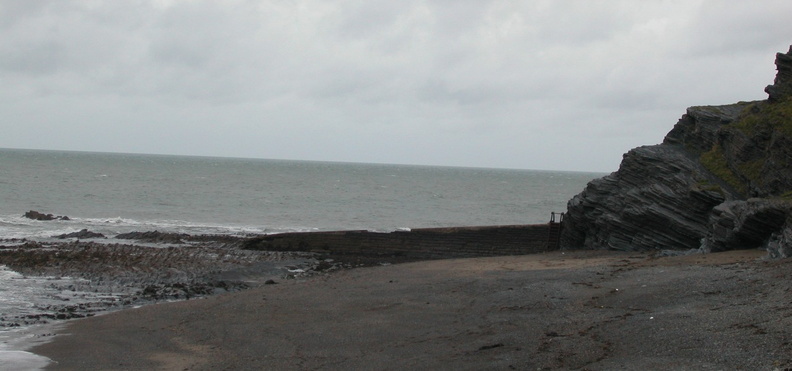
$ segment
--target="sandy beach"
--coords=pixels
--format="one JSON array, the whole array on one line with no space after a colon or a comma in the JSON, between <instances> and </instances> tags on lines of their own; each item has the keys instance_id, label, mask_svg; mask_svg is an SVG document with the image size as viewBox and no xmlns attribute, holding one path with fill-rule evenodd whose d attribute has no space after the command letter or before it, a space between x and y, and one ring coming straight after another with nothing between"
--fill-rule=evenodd
<instances>
[{"instance_id":1,"label":"sandy beach","mask_svg":"<svg viewBox=\"0 0 792 371\"><path fill-rule=\"evenodd\" d=\"M596 370L631 369L725 369L784 370L792 367L792 261L764 261L765 251L750 250L659 258L650 254L597 251L560 251L532 255L428 261L344 270L301 280L282 280L275 284L201 299L151 305L68 322L51 342L34 347L31 351L50 358L52 370L119 369L200 370L269 369L273 370L426 369L481 370L575 369Z\"/></svg>"}]
</instances>

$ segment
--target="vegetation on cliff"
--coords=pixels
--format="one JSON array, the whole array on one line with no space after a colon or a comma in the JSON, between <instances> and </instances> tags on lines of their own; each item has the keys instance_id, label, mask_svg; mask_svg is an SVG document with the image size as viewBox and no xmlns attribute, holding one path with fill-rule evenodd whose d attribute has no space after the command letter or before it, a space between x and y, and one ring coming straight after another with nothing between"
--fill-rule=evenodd
<instances>
[{"instance_id":1,"label":"vegetation on cliff","mask_svg":"<svg viewBox=\"0 0 792 371\"><path fill-rule=\"evenodd\" d=\"M746 189L743 185L738 175L730 168L726 157L722 149L719 145L715 145L710 151L701 154L700 159L701 163L711 172L719 178L738 190L742 193L746 193Z\"/></svg>"},{"instance_id":2,"label":"vegetation on cliff","mask_svg":"<svg viewBox=\"0 0 792 371\"><path fill-rule=\"evenodd\" d=\"M745 109L743 113L733 125L745 134L750 136L769 131L778 131L782 134L788 137L792 137L792 96L784 99L778 102L763 101L753 102Z\"/></svg>"},{"instance_id":3,"label":"vegetation on cliff","mask_svg":"<svg viewBox=\"0 0 792 371\"><path fill-rule=\"evenodd\" d=\"M744 195L750 197L776 197L788 194L792 191L792 175L789 171L789 161L792 157L792 118L792 97L785 97L777 101L760 101L747 104L735 121L721 127L716 134L717 140L708 151L699 153L701 163L714 174Z\"/></svg>"}]
</instances>

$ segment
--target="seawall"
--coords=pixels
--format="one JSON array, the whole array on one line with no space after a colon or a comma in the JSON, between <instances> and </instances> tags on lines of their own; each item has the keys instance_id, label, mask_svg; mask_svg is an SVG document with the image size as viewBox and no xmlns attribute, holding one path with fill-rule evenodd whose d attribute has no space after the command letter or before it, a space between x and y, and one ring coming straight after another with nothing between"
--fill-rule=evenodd
<instances>
[{"instance_id":1,"label":"seawall","mask_svg":"<svg viewBox=\"0 0 792 371\"><path fill-rule=\"evenodd\" d=\"M436 259L530 254L556 249L558 244L549 244L551 224L436 228L413 229L409 231L397 231L386 233L359 230L347 231L289 233L271 235L252 238L245 243L244 248L255 250L280 251L301 251L327 254L336 257L353 257L359 261L373 261L379 259L392 262Z\"/></svg>"}]
</instances>

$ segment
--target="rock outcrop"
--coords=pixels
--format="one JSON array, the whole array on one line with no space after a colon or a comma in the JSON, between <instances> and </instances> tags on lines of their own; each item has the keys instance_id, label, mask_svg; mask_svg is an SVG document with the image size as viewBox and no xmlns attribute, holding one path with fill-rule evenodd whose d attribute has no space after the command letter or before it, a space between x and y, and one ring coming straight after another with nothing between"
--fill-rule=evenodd
<instances>
[{"instance_id":1,"label":"rock outcrop","mask_svg":"<svg viewBox=\"0 0 792 371\"><path fill-rule=\"evenodd\" d=\"M773 85L767 87L768 100L727 105L691 107L668 134L662 144L637 148L626 154L618 171L589 183L584 191L569 201L562 241L562 247L629 250L678 249L703 249L707 251L768 247L772 256L785 257L792 255L792 222L792 196L792 47L789 53L776 55L778 74Z\"/></svg>"},{"instance_id":2,"label":"rock outcrop","mask_svg":"<svg viewBox=\"0 0 792 371\"><path fill-rule=\"evenodd\" d=\"M708 252L714 252L728 250L738 247L749 248L766 247L775 234L783 234L783 230L787 229L787 220L790 214L789 203L780 200L750 199L746 201L729 201L715 207L710 214L707 237L703 240L702 249ZM781 246L775 246L777 256L789 256L785 248Z\"/></svg>"},{"instance_id":3,"label":"rock outcrop","mask_svg":"<svg viewBox=\"0 0 792 371\"><path fill-rule=\"evenodd\" d=\"M777 53L776 57L777 75L773 84L766 87L765 92L769 95L768 100L773 101L780 101L792 95L792 47L791 45L788 54Z\"/></svg>"},{"instance_id":4,"label":"rock outcrop","mask_svg":"<svg viewBox=\"0 0 792 371\"><path fill-rule=\"evenodd\" d=\"M86 229L81 230L76 232L69 233L53 236L53 238L63 239L72 238L82 239L99 238L107 238L103 234L90 231Z\"/></svg>"},{"instance_id":5,"label":"rock outcrop","mask_svg":"<svg viewBox=\"0 0 792 371\"><path fill-rule=\"evenodd\" d=\"M792 221L788 217L786 226L778 231L773 233L770 237L766 245L770 258L792 258Z\"/></svg>"},{"instance_id":6,"label":"rock outcrop","mask_svg":"<svg viewBox=\"0 0 792 371\"><path fill-rule=\"evenodd\" d=\"M52 214L46 214L33 210L29 210L31 211L26 212L23 216L30 219L42 221L61 220L70 220L69 216L56 216Z\"/></svg>"},{"instance_id":7,"label":"rock outcrop","mask_svg":"<svg viewBox=\"0 0 792 371\"><path fill-rule=\"evenodd\" d=\"M590 182L584 191L569 201L562 238L562 246L602 249L635 250L678 248L698 248L701 238L707 231L706 221L711 209L724 201L737 198L733 192L709 172L680 146L658 145L636 148L626 154L619 170L611 175Z\"/></svg>"},{"instance_id":8,"label":"rock outcrop","mask_svg":"<svg viewBox=\"0 0 792 371\"><path fill-rule=\"evenodd\" d=\"M138 240L142 242L159 243L183 244L185 240L190 238L188 234L160 232L156 230L155 231L139 232L132 232L120 234L115 236L116 239L134 240Z\"/></svg>"}]
</instances>

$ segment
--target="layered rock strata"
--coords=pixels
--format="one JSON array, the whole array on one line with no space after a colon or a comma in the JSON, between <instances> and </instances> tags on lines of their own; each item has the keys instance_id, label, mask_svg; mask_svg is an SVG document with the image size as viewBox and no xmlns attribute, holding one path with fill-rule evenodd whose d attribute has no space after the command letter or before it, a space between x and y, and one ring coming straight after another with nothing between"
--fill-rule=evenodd
<instances>
[{"instance_id":1,"label":"layered rock strata","mask_svg":"<svg viewBox=\"0 0 792 371\"><path fill-rule=\"evenodd\" d=\"M714 252L739 248L766 247L773 257L792 257L792 228L788 221L791 214L788 202L779 200L755 199L750 199L746 201L734 201L726 202L715 207L710 214L708 225L707 237L703 240L702 247L705 251Z\"/></svg>"},{"instance_id":2,"label":"layered rock strata","mask_svg":"<svg viewBox=\"0 0 792 371\"><path fill-rule=\"evenodd\" d=\"M700 221L706 220L712 208L728 199L734 199L735 195L719 185L720 181L679 146L657 145L637 148L626 154L619 170L611 175L590 182L584 191L569 201L562 241L563 246L601 249L634 250L663 249L671 247L684 248L697 248L708 227Z\"/></svg>"},{"instance_id":3,"label":"layered rock strata","mask_svg":"<svg viewBox=\"0 0 792 371\"><path fill-rule=\"evenodd\" d=\"M778 74L773 85L767 86L768 100L719 106L690 107L660 145L635 148L625 155L618 171L589 183L584 191L569 201L562 241L564 248L580 248L630 250L677 249L703 249L709 251L767 247L773 256L784 257L792 256L792 222L790 202L792 198L792 47L789 53L776 55Z\"/></svg>"},{"instance_id":4,"label":"layered rock strata","mask_svg":"<svg viewBox=\"0 0 792 371\"><path fill-rule=\"evenodd\" d=\"M791 45L788 54L777 53L776 57L777 75L773 84L766 87L765 92L769 95L768 100L773 101L781 100L792 95L792 47Z\"/></svg>"}]
</instances>

